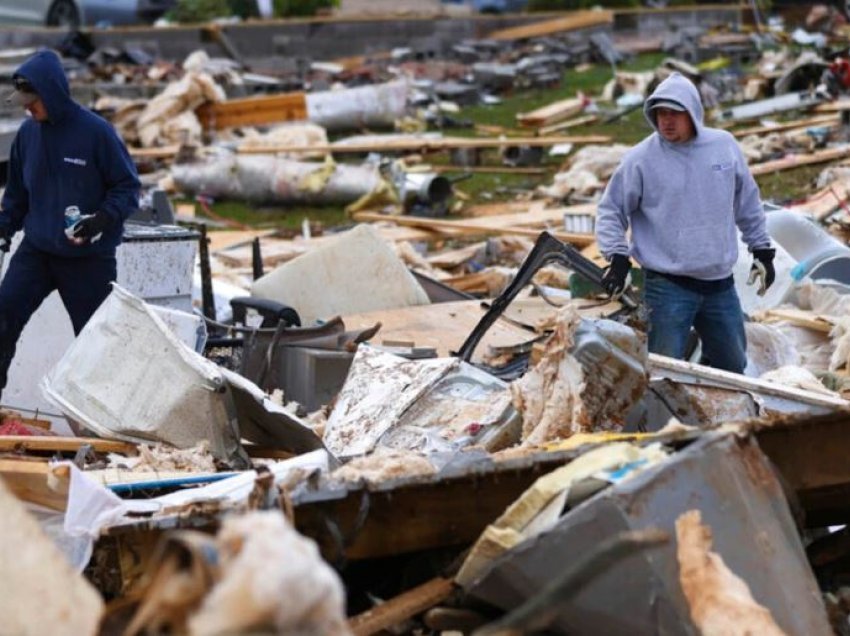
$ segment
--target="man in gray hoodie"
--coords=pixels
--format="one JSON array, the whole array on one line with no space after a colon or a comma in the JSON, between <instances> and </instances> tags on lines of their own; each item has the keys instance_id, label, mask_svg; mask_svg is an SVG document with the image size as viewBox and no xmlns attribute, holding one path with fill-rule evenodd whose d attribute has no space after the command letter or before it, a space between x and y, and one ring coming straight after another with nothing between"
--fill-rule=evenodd
<instances>
[{"instance_id":1,"label":"man in gray hoodie","mask_svg":"<svg viewBox=\"0 0 850 636\"><path fill-rule=\"evenodd\" d=\"M737 229L754 257L752 279L761 278L761 293L772 284L775 276L772 262L776 251L770 247L759 191L736 141L728 132L703 126L703 107L695 85L676 72L662 82L644 104L644 114L655 131L627 153L613 175L598 206L596 231L599 248L610 264L603 278L603 286L612 296L623 292L631 266L630 255L645 271L645 299L650 311L649 351L684 359L691 327L701 336L703 360L714 367L740 373L746 367L746 343L743 314L731 274L738 257Z\"/></svg>"}]
</instances>

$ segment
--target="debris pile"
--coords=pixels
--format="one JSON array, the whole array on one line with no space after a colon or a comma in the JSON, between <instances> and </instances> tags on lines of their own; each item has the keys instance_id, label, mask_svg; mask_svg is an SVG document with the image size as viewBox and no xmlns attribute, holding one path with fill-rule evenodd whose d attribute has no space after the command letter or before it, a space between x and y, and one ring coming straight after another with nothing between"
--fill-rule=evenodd
<instances>
[{"instance_id":1,"label":"debris pile","mask_svg":"<svg viewBox=\"0 0 850 636\"><path fill-rule=\"evenodd\" d=\"M101 97L97 103L124 137L147 176L149 206L173 215L168 195L196 211L198 317L119 285L41 381L59 421L0 410L1 575L9 584L0 601L9 630L22 633L600 633L807 634L846 633L849 618L846 436L850 415L850 129L841 21L814 14L807 31L682 28L650 43L659 54L633 65L628 39L610 35L611 12L590 10L460 40L429 58L413 46L354 61L305 61L266 75L197 52L180 65L138 56L116 58L95 50L76 76L76 88L109 77L157 90L144 98ZM765 192L770 174L811 169L804 184L764 205L776 252L776 283L762 296L747 281L752 258L741 245L733 279L747 320L748 369L739 375L701 365L697 341L681 361L649 353L641 280L614 299L600 288L604 269L594 238L596 203L626 150L649 131L640 111L647 94L674 70L698 84L709 122L736 137ZM250 228L216 213L215 201L237 201L247 208L282 203L293 216L310 206L345 208L345 227L325 228L305 218L299 233ZM479 110L539 92L549 101L526 102L505 126L482 121ZM196 268L195 250L163 261L171 270ZM476 190L473 179L483 172L507 177ZM600 81L560 87L566 68L572 81L598 74Z\"/></svg>"}]
</instances>

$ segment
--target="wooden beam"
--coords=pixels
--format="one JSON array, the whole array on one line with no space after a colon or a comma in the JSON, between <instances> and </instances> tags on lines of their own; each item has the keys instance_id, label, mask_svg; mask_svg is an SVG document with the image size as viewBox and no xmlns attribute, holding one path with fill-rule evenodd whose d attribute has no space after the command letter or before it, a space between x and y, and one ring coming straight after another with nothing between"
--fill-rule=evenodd
<instances>
[{"instance_id":1,"label":"wooden beam","mask_svg":"<svg viewBox=\"0 0 850 636\"><path fill-rule=\"evenodd\" d=\"M544 147L570 143L575 144L602 144L611 143L612 137L605 135L581 135L579 136L522 137L500 139L492 138L488 139L443 137L439 138L409 138L380 140L356 143L347 143L339 142L331 144L299 145L283 145L260 147L243 145L238 147L238 152L246 154L307 153L357 153L382 152L386 153L401 152L431 152L465 148L480 149L495 149L521 146Z\"/></svg>"},{"instance_id":2,"label":"wooden beam","mask_svg":"<svg viewBox=\"0 0 850 636\"><path fill-rule=\"evenodd\" d=\"M177 155L180 149L180 144L172 144L164 146L151 148L127 148L130 155L134 160L147 159L160 159L171 158Z\"/></svg>"},{"instance_id":3,"label":"wooden beam","mask_svg":"<svg viewBox=\"0 0 850 636\"><path fill-rule=\"evenodd\" d=\"M785 122L770 126L763 125L747 127L733 132L732 134L737 138L741 138L753 134L760 134L785 131L797 128L801 128L826 124L839 124L838 118L832 114L815 117Z\"/></svg>"},{"instance_id":4,"label":"wooden beam","mask_svg":"<svg viewBox=\"0 0 850 636\"><path fill-rule=\"evenodd\" d=\"M798 155L790 155L778 160L770 161L750 166L750 171L754 176L758 176L809 165L814 165L844 158L850 156L850 146L834 148L818 151L814 153Z\"/></svg>"},{"instance_id":5,"label":"wooden beam","mask_svg":"<svg viewBox=\"0 0 850 636\"><path fill-rule=\"evenodd\" d=\"M523 127L542 127L560 122L576 115L582 111L587 103L586 99L582 97L575 97L562 100L555 102L529 112L516 114L516 119L519 125Z\"/></svg>"},{"instance_id":6,"label":"wooden beam","mask_svg":"<svg viewBox=\"0 0 850 636\"><path fill-rule=\"evenodd\" d=\"M348 624L355 636L367 636L380 633L431 608L448 598L455 588L451 580L441 577L437 577L349 619Z\"/></svg>"},{"instance_id":7,"label":"wooden beam","mask_svg":"<svg viewBox=\"0 0 850 636\"><path fill-rule=\"evenodd\" d=\"M572 206L568 208L558 208L550 210L537 210L524 213L468 218L458 220L438 219L408 216L388 216L375 213L364 212L354 214L353 218L358 221L390 221L400 225L439 231L450 231L471 236L480 235L515 235L537 237L542 229L546 229L554 236L561 240L581 246L589 245L595 241L595 236L591 234L570 233L560 230L547 229L550 224L562 225L564 212L585 208L591 213L595 206ZM526 226L539 226L537 228Z\"/></svg>"},{"instance_id":8,"label":"wooden beam","mask_svg":"<svg viewBox=\"0 0 850 636\"><path fill-rule=\"evenodd\" d=\"M0 452L8 452L20 450L27 451L56 452L77 452L82 445L90 445L95 451L104 453L113 452L128 455L138 455L137 444L121 441L98 438L76 437L41 436L14 436L0 436Z\"/></svg>"},{"instance_id":9,"label":"wooden beam","mask_svg":"<svg viewBox=\"0 0 850 636\"><path fill-rule=\"evenodd\" d=\"M302 92L236 99L216 103L208 102L197 108L196 113L204 129L209 130L213 129L218 130L230 127L251 126L262 125L286 121L302 121L307 119L306 95Z\"/></svg>"},{"instance_id":10,"label":"wooden beam","mask_svg":"<svg viewBox=\"0 0 850 636\"><path fill-rule=\"evenodd\" d=\"M19 499L47 507L59 511L64 511L67 506L69 479L60 479L56 481L57 490L50 487L48 478L51 473L51 468L47 460L35 460L30 457L20 459L0 459L0 476L9 488ZM67 471L67 466L65 466L63 472ZM68 477L67 472L63 477Z\"/></svg>"},{"instance_id":11,"label":"wooden beam","mask_svg":"<svg viewBox=\"0 0 850 636\"><path fill-rule=\"evenodd\" d=\"M530 175L539 176L547 173L546 168L522 167L500 166L466 166L444 165L433 165L430 169L436 173L459 173L482 174L507 174Z\"/></svg>"},{"instance_id":12,"label":"wooden beam","mask_svg":"<svg viewBox=\"0 0 850 636\"><path fill-rule=\"evenodd\" d=\"M543 127L538 130L538 134L543 135L550 135L550 134L571 128L594 123L598 120L598 115L586 115Z\"/></svg>"},{"instance_id":13,"label":"wooden beam","mask_svg":"<svg viewBox=\"0 0 850 636\"><path fill-rule=\"evenodd\" d=\"M613 24L614 12L607 10L585 10L570 13L558 18L527 25L504 29L492 32L486 37L489 39L504 41L527 39L596 26Z\"/></svg>"}]
</instances>

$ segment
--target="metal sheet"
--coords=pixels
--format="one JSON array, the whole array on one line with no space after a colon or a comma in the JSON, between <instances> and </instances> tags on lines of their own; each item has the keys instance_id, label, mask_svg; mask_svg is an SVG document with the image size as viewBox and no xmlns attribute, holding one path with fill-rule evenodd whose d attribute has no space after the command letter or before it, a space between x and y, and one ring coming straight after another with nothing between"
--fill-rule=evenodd
<instances>
[{"instance_id":1,"label":"metal sheet","mask_svg":"<svg viewBox=\"0 0 850 636\"><path fill-rule=\"evenodd\" d=\"M747 582L755 599L770 610L779 625L789 635L831 634L826 613L780 485L768 461L753 439L715 433L706 436L661 464L590 499L564 515L552 531L524 543L495 562L491 570L470 588L473 595L507 610L532 596L550 580L554 567L590 550L601 538L626 530L658 527L675 536L674 523L679 514L694 508L701 510L703 521L712 528L715 548L732 571ZM561 600L554 633L589 634L697 634L680 586L675 542L631 557L598 576L575 597Z\"/></svg>"}]
</instances>

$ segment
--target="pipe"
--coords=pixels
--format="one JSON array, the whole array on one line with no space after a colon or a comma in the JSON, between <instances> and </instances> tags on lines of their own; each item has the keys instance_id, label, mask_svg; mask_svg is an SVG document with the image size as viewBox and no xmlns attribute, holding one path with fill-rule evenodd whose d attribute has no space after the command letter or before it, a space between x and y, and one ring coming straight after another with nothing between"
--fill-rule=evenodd
<instances>
[{"instance_id":1,"label":"pipe","mask_svg":"<svg viewBox=\"0 0 850 636\"><path fill-rule=\"evenodd\" d=\"M202 193L213 198L242 199L257 203L267 203L349 204L377 189L383 182L377 168L372 164L355 165L303 162L266 155L244 155L222 154L203 163L177 164L172 167L171 173L177 188L184 192L193 194Z\"/></svg>"}]
</instances>

